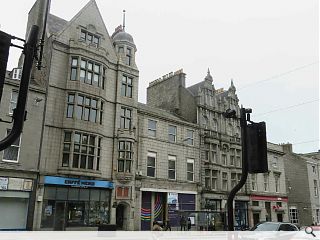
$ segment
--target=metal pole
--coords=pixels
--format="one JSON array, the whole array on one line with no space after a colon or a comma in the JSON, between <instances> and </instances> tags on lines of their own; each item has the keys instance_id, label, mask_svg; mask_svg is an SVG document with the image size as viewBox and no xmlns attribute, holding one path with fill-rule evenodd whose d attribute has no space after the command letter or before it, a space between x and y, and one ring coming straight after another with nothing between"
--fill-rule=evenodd
<instances>
[{"instance_id":1,"label":"metal pole","mask_svg":"<svg viewBox=\"0 0 320 240\"><path fill-rule=\"evenodd\" d=\"M233 201L236 194L244 185L246 182L248 174L247 152L247 123L246 114L251 112L251 109L249 109L241 108L240 113L241 138L242 148L242 174L241 179L237 185L232 189L228 197L227 203L228 213L228 231L234 231L234 220L233 205Z\"/></svg>"}]
</instances>

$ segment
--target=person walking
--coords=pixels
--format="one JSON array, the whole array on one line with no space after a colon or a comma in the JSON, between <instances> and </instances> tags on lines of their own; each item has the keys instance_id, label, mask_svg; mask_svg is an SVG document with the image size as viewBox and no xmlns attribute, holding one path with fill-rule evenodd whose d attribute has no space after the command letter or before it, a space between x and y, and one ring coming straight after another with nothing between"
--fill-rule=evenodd
<instances>
[{"instance_id":1,"label":"person walking","mask_svg":"<svg viewBox=\"0 0 320 240\"><path fill-rule=\"evenodd\" d=\"M180 219L181 232L182 231L186 231L186 220L184 216L182 215Z\"/></svg>"},{"instance_id":2,"label":"person walking","mask_svg":"<svg viewBox=\"0 0 320 240\"><path fill-rule=\"evenodd\" d=\"M190 231L191 229L191 220L189 216L187 223L187 230Z\"/></svg>"}]
</instances>

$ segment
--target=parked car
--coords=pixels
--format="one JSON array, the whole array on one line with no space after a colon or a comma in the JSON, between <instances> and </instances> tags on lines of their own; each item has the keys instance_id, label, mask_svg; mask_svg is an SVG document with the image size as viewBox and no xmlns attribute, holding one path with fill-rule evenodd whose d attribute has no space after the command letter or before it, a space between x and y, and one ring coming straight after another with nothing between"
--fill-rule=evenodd
<instances>
[{"instance_id":1,"label":"parked car","mask_svg":"<svg viewBox=\"0 0 320 240\"><path fill-rule=\"evenodd\" d=\"M249 230L252 231L299 231L298 227L295 225L290 223L280 222L263 222L259 223Z\"/></svg>"}]
</instances>

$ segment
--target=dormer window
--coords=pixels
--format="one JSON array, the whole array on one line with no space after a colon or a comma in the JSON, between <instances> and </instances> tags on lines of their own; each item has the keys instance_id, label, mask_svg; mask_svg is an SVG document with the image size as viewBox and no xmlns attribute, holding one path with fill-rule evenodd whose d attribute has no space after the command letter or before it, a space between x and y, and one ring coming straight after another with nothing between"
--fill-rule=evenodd
<instances>
[{"instance_id":1,"label":"dormer window","mask_svg":"<svg viewBox=\"0 0 320 240\"><path fill-rule=\"evenodd\" d=\"M82 29L80 35L80 40L86 42L86 43L94 45L96 47L100 46L99 45L100 40L99 36L93 34L86 31Z\"/></svg>"}]
</instances>

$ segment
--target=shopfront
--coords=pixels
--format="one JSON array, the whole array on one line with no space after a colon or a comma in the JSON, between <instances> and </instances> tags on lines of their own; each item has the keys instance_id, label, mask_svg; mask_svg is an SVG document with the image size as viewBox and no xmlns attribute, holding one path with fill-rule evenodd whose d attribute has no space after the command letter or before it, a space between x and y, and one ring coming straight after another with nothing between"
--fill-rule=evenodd
<instances>
[{"instance_id":1,"label":"shopfront","mask_svg":"<svg viewBox=\"0 0 320 240\"><path fill-rule=\"evenodd\" d=\"M46 176L44 178L44 189L41 224L41 229L46 230L56 230L60 231L67 230L97 230L97 226L108 224L110 223L110 212L111 192L113 188L113 183L108 181L91 180Z\"/></svg>"},{"instance_id":2,"label":"shopfront","mask_svg":"<svg viewBox=\"0 0 320 240\"><path fill-rule=\"evenodd\" d=\"M30 198L30 194L32 190L33 184L33 180L31 179L20 178L6 177L0 177L0 215L1 213L0 222L0 230L26 230L28 211L29 204Z\"/></svg>"},{"instance_id":3,"label":"shopfront","mask_svg":"<svg viewBox=\"0 0 320 240\"><path fill-rule=\"evenodd\" d=\"M166 221L170 222L171 227L179 227L180 223L180 217L184 212L193 211L196 209L196 193L162 192L142 191L141 212L141 230L151 230L153 221L157 221L161 223L165 223Z\"/></svg>"}]
</instances>

